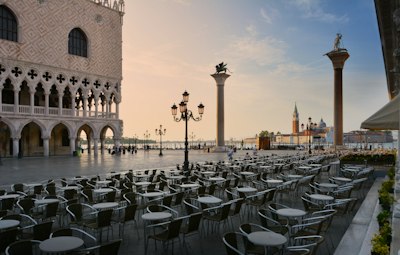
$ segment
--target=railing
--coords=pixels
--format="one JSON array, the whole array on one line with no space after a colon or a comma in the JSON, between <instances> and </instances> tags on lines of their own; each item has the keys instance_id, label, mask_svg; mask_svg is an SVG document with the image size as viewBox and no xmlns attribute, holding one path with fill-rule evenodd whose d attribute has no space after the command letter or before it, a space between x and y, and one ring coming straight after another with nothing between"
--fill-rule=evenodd
<instances>
[{"instance_id":1,"label":"railing","mask_svg":"<svg viewBox=\"0 0 400 255\"><path fill-rule=\"evenodd\" d=\"M77 118L83 118L84 116L84 112L85 111L81 110L76 111L76 110L62 108L61 115L59 115L59 108L57 107L49 107L48 110L48 115L51 116L58 115L62 117L70 117L74 114L72 113L75 112ZM19 114L28 115L26 114L31 114L31 106L24 105L20 105L19 104L17 116ZM1 113L7 113L14 114L14 105L8 104L2 104L1 107ZM42 106L34 106L33 109L33 115L38 115L42 116L46 115L46 108ZM107 118L107 113L99 112L97 118L103 118L116 119L118 114L114 113L109 113ZM96 118L95 113L95 111L87 111L87 118Z\"/></svg>"}]
</instances>

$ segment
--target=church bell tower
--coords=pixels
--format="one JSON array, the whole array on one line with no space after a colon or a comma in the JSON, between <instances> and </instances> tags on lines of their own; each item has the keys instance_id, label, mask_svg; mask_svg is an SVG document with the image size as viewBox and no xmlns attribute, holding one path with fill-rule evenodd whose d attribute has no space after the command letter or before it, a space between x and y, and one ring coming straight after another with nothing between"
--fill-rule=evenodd
<instances>
[{"instance_id":1,"label":"church bell tower","mask_svg":"<svg viewBox=\"0 0 400 255\"><path fill-rule=\"evenodd\" d=\"M292 127L292 133L295 134L299 133L299 116L296 103L295 102L295 106L293 114Z\"/></svg>"}]
</instances>

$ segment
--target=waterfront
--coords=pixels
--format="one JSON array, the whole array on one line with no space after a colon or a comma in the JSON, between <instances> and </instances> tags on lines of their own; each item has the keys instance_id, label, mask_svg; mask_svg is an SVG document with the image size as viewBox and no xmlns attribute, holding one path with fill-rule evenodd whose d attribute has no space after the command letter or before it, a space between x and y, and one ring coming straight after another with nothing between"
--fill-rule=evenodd
<instances>
[{"instance_id":1,"label":"waterfront","mask_svg":"<svg viewBox=\"0 0 400 255\"><path fill-rule=\"evenodd\" d=\"M119 172L120 171L150 169L175 168L177 164L182 164L184 156L183 150L164 150L164 156L160 157L157 150L146 151L140 150L135 154L124 154L117 156L106 153L97 157L84 153L79 157L64 156L43 158L44 157L25 157L20 159L10 158L4 158L0 167L1 174L0 185L7 185L18 182L25 183L39 182L50 179L58 179L64 177L68 178L78 175L89 176L100 175L104 175L113 171ZM220 161L228 160L227 153L210 153L200 150L194 150L189 152L189 162ZM306 152L270 150L271 151L257 151L257 155L269 155L273 154L280 155L290 155ZM244 157L246 153L252 154L254 152L247 150L238 150L234 155L234 159Z\"/></svg>"}]
</instances>

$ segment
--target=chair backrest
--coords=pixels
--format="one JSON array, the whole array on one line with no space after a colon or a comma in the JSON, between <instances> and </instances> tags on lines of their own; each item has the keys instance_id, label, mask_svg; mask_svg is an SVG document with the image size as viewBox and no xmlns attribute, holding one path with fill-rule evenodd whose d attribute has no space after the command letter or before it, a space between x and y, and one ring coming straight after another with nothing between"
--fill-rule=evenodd
<instances>
[{"instance_id":1,"label":"chair backrest","mask_svg":"<svg viewBox=\"0 0 400 255\"><path fill-rule=\"evenodd\" d=\"M130 204L135 204L137 203L136 198L136 193L134 192L127 192L129 193L125 193L123 196L124 199Z\"/></svg>"},{"instance_id":2,"label":"chair backrest","mask_svg":"<svg viewBox=\"0 0 400 255\"><path fill-rule=\"evenodd\" d=\"M200 210L201 209L194 205L193 205L191 201L193 200L189 198L185 198L183 203L184 203L186 211L187 214L190 215Z\"/></svg>"},{"instance_id":3,"label":"chair backrest","mask_svg":"<svg viewBox=\"0 0 400 255\"><path fill-rule=\"evenodd\" d=\"M112 217L113 211L112 209L106 209L108 210L103 210L98 212L97 219L97 226L100 228L110 226Z\"/></svg>"},{"instance_id":4,"label":"chair backrest","mask_svg":"<svg viewBox=\"0 0 400 255\"><path fill-rule=\"evenodd\" d=\"M57 215L58 208L59 204L59 202L56 202L52 203L46 204L46 210L45 208L44 218L56 217Z\"/></svg>"},{"instance_id":5,"label":"chair backrest","mask_svg":"<svg viewBox=\"0 0 400 255\"><path fill-rule=\"evenodd\" d=\"M19 231L17 228L13 228L15 229L12 229L0 232L0 253L4 252L7 246L9 246L9 245L17 240L17 235Z\"/></svg>"},{"instance_id":6,"label":"chair backrest","mask_svg":"<svg viewBox=\"0 0 400 255\"><path fill-rule=\"evenodd\" d=\"M48 239L51 234L52 231L53 221L47 221L40 223L33 226L33 239L36 240L42 241Z\"/></svg>"},{"instance_id":7,"label":"chair backrest","mask_svg":"<svg viewBox=\"0 0 400 255\"><path fill-rule=\"evenodd\" d=\"M239 250L238 245L238 239L240 238L244 238L244 239L248 238L243 234L238 232L229 232L231 233L226 233L223 237L223 241L226 249L227 255L243 255L245 254L244 250L243 252Z\"/></svg>"},{"instance_id":8,"label":"chair backrest","mask_svg":"<svg viewBox=\"0 0 400 255\"><path fill-rule=\"evenodd\" d=\"M40 241L34 240L21 240L11 243L6 249L5 254L8 255L29 255L38 254L33 252L37 249L35 249L34 246L40 244Z\"/></svg>"},{"instance_id":9,"label":"chair backrest","mask_svg":"<svg viewBox=\"0 0 400 255\"><path fill-rule=\"evenodd\" d=\"M37 195L41 195L43 190L43 185L35 185L33 188L33 194Z\"/></svg>"},{"instance_id":10,"label":"chair backrest","mask_svg":"<svg viewBox=\"0 0 400 255\"><path fill-rule=\"evenodd\" d=\"M180 205L182 203L184 196L184 192L179 192L175 194L174 206Z\"/></svg>"},{"instance_id":11,"label":"chair backrest","mask_svg":"<svg viewBox=\"0 0 400 255\"><path fill-rule=\"evenodd\" d=\"M172 198L174 197L171 195L167 195L169 196L164 196L162 200L162 204L166 206L170 207L172 203Z\"/></svg>"},{"instance_id":12,"label":"chair backrest","mask_svg":"<svg viewBox=\"0 0 400 255\"><path fill-rule=\"evenodd\" d=\"M105 244L100 245L99 248L99 255L118 255L119 250L122 240L120 239L118 240L112 241Z\"/></svg>"},{"instance_id":13,"label":"chair backrest","mask_svg":"<svg viewBox=\"0 0 400 255\"><path fill-rule=\"evenodd\" d=\"M106 202L115 202L116 196L116 191L114 190L112 191L107 193L105 198Z\"/></svg>"},{"instance_id":14,"label":"chair backrest","mask_svg":"<svg viewBox=\"0 0 400 255\"><path fill-rule=\"evenodd\" d=\"M135 204L130 204L132 205L128 205L124 210L124 217L123 221L126 222L133 220L135 220L135 216L137 208L137 205Z\"/></svg>"},{"instance_id":15,"label":"chair backrest","mask_svg":"<svg viewBox=\"0 0 400 255\"><path fill-rule=\"evenodd\" d=\"M93 196L92 189L88 188L84 188L81 192L81 193L84 197L87 202L89 203L93 203L94 201Z\"/></svg>"},{"instance_id":16,"label":"chair backrest","mask_svg":"<svg viewBox=\"0 0 400 255\"><path fill-rule=\"evenodd\" d=\"M16 192L24 192L24 184L20 183L16 183L18 184L13 184L12 186L12 190Z\"/></svg>"},{"instance_id":17,"label":"chair backrest","mask_svg":"<svg viewBox=\"0 0 400 255\"><path fill-rule=\"evenodd\" d=\"M179 236L180 232L180 228L183 220L181 217L180 219L176 219L171 221L168 225L168 231L167 238L168 240L173 239Z\"/></svg>"},{"instance_id":18,"label":"chair backrest","mask_svg":"<svg viewBox=\"0 0 400 255\"><path fill-rule=\"evenodd\" d=\"M34 201L32 198L23 198L19 200L18 199L17 204L20 208L24 214L29 214L31 213L31 209L35 206Z\"/></svg>"},{"instance_id":19,"label":"chair backrest","mask_svg":"<svg viewBox=\"0 0 400 255\"><path fill-rule=\"evenodd\" d=\"M234 204L235 204L233 211L232 210L232 215L236 215L240 214L240 211L245 200L242 198L235 200Z\"/></svg>"},{"instance_id":20,"label":"chair backrest","mask_svg":"<svg viewBox=\"0 0 400 255\"><path fill-rule=\"evenodd\" d=\"M202 213L201 212L199 213L195 213L190 215L189 217L187 233L192 233L190 232L198 231L199 229L202 217Z\"/></svg>"},{"instance_id":21,"label":"chair backrest","mask_svg":"<svg viewBox=\"0 0 400 255\"><path fill-rule=\"evenodd\" d=\"M4 210L9 210L9 211L13 210L15 199L13 198L8 198L0 200L1 204L1 209Z\"/></svg>"}]
</instances>

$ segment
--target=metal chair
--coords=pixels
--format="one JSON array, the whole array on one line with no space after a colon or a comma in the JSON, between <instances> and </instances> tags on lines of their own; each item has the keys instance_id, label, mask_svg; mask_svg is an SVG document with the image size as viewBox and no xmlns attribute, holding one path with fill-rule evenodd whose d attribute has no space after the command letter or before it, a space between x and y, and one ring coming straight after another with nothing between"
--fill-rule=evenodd
<instances>
[{"instance_id":1,"label":"metal chair","mask_svg":"<svg viewBox=\"0 0 400 255\"><path fill-rule=\"evenodd\" d=\"M228 255L244 255L246 254L244 241L245 242L247 240L247 236L245 234L238 232L229 232L231 233L226 233L223 237L223 242L225 246L227 254Z\"/></svg>"},{"instance_id":2,"label":"metal chair","mask_svg":"<svg viewBox=\"0 0 400 255\"><path fill-rule=\"evenodd\" d=\"M167 248L166 243L172 242L172 254L174 254L174 241L177 237L178 238L180 244L180 238L179 236L180 232L180 228L182 224L183 219L179 218L172 221L147 226L146 228L152 228L161 226L165 226L167 228L166 229L158 233L151 235L147 236L147 240L145 248L145 254L147 254L149 239L153 239L156 241L161 241L163 245L164 250L165 249ZM155 247L157 248L156 244Z\"/></svg>"},{"instance_id":3,"label":"metal chair","mask_svg":"<svg viewBox=\"0 0 400 255\"><path fill-rule=\"evenodd\" d=\"M12 243L6 247L5 254L8 255L30 255L39 254L39 251L38 246L41 242L37 240L21 240Z\"/></svg>"}]
</instances>

